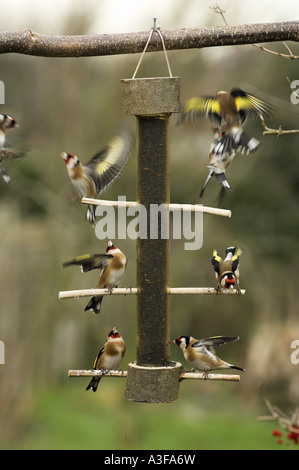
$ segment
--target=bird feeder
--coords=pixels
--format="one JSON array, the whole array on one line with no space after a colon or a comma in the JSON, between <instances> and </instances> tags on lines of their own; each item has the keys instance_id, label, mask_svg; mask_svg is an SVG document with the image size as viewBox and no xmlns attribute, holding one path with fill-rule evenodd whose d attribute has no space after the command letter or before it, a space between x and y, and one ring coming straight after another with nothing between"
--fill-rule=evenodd
<instances>
[{"instance_id":1,"label":"bird feeder","mask_svg":"<svg viewBox=\"0 0 299 470\"><path fill-rule=\"evenodd\" d=\"M139 291L137 298L137 362L129 364L128 371L126 397L130 400L152 402L169 402L177 399L179 387L179 375L182 370L182 364L170 362L169 343L169 297L167 290L169 283L169 240L161 238L161 218L158 222L158 239L150 239L150 204L169 204L169 115L180 112L180 81L178 77L164 77L159 78L134 79L121 81L124 114L135 115L137 122L137 202L145 207L147 212L147 238L137 240L137 283Z\"/></svg>"},{"instance_id":2,"label":"bird feeder","mask_svg":"<svg viewBox=\"0 0 299 470\"><path fill-rule=\"evenodd\" d=\"M180 209L186 205L170 204L169 177L169 118L172 113L179 113L181 109L180 96L180 77L172 77L161 32L154 27L147 43L144 52L154 31L158 32L162 41L170 77L136 78L136 73L141 62L143 54L132 79L121 79L121 89L124 115L132 115L136 117L137 169L137 187L136 202L124 203L128 206L141 204L146 208L147 218L147 238L137 238L137 287L129 290L116 288L111 291L106 289L60 292L60 298L66 298L102 294L116 294L125 295L132 294L137 296L137 340L136 361L128 364L128 370L121 373L117 371L69 371L69 377L105 375L126 378L126 398L132 402L167 403L178 400L180 381L184 379L204 379L203 374L184 373L182 363L170 361L170 319L169 294L215 294L215 288L169 288L169 239L162 237L162 218L158 219L158 237L152 238L150 232L150 204L162 205L174 209ZM187 205L190 211L200 211L230 217L231 211ZM223 380L240 381L239 375L217 374L210 374L208 380ZM82 198L82 203L120 206L121 202ZM228 293L236 295L236 290Z\"/></svg>"}]
</instances>

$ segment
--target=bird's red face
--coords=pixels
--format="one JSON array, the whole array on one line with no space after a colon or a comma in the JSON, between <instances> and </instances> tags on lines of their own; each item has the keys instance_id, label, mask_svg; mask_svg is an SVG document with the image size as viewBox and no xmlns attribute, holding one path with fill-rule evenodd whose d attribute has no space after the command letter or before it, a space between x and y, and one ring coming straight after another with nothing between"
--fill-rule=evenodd
<instances>
[{"instance_id":1,"label":"bird's red face","mask_svg":"<svg viewBox=\"0 0 299 470\"><path fill-rule=\"evenodd\" d=\"M108 338L114 339L122 337L121 336L117 330L115 326L110 332L109 331Z\"/></svg>"},{"instance_id":2,"label":"bird's red face","mask_svg":"<svg viewBox=\"0 0 299 470\"><path fill-rule=\"evenodd\" d=\"M64 153L61 153L61 157L65 160L66 165L68 168L72 168L76 166L77 165L79 161L77 157L73 154L69 153L62 152Z\"/></svg>"},{"instance_id":3,"label":"bird's red face","mask_svg":"<svg viewBox=\"0 0 299 470\"><path fill-rule=\"evenodd\" d=\"M233 289L236 283L236 279L234 275L235 274L230 273L223 277L222 281L221 282L222 286L228 289Z\"/></svg>"},{"instance_id":4,"label":"bird's red face","mask_svg":"<svg viewBox=\"0 0 299 470\"><path fill-rule=\"evenodd\" d=\"M117 249L117 247L110 241L107 246L106 249L106 254L110 252L109 251Z\"/></svg>"}]
</instances>

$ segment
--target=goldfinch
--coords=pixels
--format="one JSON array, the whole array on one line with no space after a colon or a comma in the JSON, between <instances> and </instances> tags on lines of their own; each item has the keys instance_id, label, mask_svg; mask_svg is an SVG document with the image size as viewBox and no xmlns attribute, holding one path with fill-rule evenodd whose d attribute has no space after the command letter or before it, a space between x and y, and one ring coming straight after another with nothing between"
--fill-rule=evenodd
<instances>
[{"instance_id":1,"label":"goldfinch","mask_svg":"<svg viewBox=\"0 0 299 470\"><path fill-rule=\"evenodd\" d=\"M79 161L78 157L73 154L64 152L60 155L65 161L68 173L73 185L81 197L95 198L110 186L115 179L119 176L130 156L132 140L130 133L123 133L114 137L111 141L106 144L105 148L95 155L89 162L84 165ZM96 205L88 205L86 214L86 218L91 224L95 224L95 215Z\"/></svg>"},{"instance_id":2,"label":"goldfinch","mask_svg":"<svg viewBox=\"0 0 299 470\"><path fill-rule=\"evenodd\" d=\"M229 156L233 153L242 152L250 153L256 150L260 144L257 139L248 137L242 129L247 117L259 117L262 121L265 115L270 115L273 107L256 97L238 88L233 88L229 94L225 91L219 91L215 97L193 97L186 102L181 118L182 121L186 121L197 120L205 116L209 118L219 130L221 137L214 147L212 152L216 155L224 155Z\"/></svg>"},{"instance_id":3,"label":"goldfinch","mask_svg":"<svg viewBox=\"0 0 299 470\"><path fill-rule=\"evenodd\" d=\"M99 352L95 360L93 368L95 370L101 370L104 372L107 370L116 370L119 366L125 354L126 350L126 346L124 341L122 337L115 326L108 334L106 342ZM91 389L95 393L97 389L102 376L97 377L93 377L86 389L87 390Z\"/></svg>"},{"instance_id":4,"label":"goldfinch","mask_svg":"<svg viewBox=\"0 0 299 470\"><path fill-rule=\"evenodd\" d=\"M10 182L11 178L8 176L6 171L1 164L3 159L8 159L15 156L15 152L8 150L4 148L5 144L6 133L6 129L11 128L20 128L16 121L12 116L5 114L0 114L0 175L5 182L8 183Z\"/></svg>"},{"instance_id":5,"label":"goldfinch","mask_svg":"<svg viewBox=\"0 0 299 470\"><path fill-rule=\"evenodd\" d=\"M63 263L63 267L74 265L78 265L81 266L81 271L85 273L96 268L100 270L100 276L98 280L96 288L99 289L107 288L112 290L112 288L117 286L121 278L124 274L127 264L127 259L120 249L115 246L111 241L109 241L106 250L105 254L88 254L80 256L70 261ZM100 313L103 295L93 296L85 308L85 311L91 310L96 314Z\"/></svg>"},{"instance_id":6,"label":"goldfinch","mask_svg":"<svg viewBox=\"0 0 299 470\"><path fill-rule=\"evenodd\" d=\"M186 361L191 365L193 369L200 371L204 373L204 378L206 378L211 370L234 369L244 371L244 369L224 361L216 355L214 347L224 344L231 341L236 341L240 338L237 336L215 336L208 338L198 340L190 336L178 336L173 342L179 346L183 352Z\"/></svg>"},{"instance_id":7,"label":"goldfinch","mask_svg":"<svg viewBox=\"0 0 299 470\"><path fill-rule=\"evenodd\" d=\"M214 177L221 186L221 190L219 196L219 203L222 199L226 190L231 190L231 187L227 179L226 174L226 170L231 163L235 155L232 151L231 155L227 154L219 155L214 153L214 149L221 139L221 135L218 129L214 129L214 140L210 147L209 158L209 163L207 166L209 170L208 176L201 190L199 197L202 198L207 185L211 178Z\"/></svg>"},{"instance_id":8,"label":"goldfinch","mask_svg":"<svg viewBox=\"0 0 299 470\"><path fill-rule=\"evenodd\" d=\"M0 114L0 150L2 150L3 149L5 145L6 129L11 128L19 128L19 126L16 121L13 117L7 114Z\"/></svg>"},{"instance_id":9,"label":"goldfinch","mask_svg":"<svg viewBox=\"0 0 299 470\"><path fill-rule=\"evenodd\" d=\"M224 261L218 253L216 249L214 250L211 262L215 272L217 283L216 291L220 292L221 288L231 289L236 288L240 293L239 280L239 261L241 254L243 254L245 250L242 248L238 249L235 246L226 248L226 256Z\"/></svg>"}]
</instances>

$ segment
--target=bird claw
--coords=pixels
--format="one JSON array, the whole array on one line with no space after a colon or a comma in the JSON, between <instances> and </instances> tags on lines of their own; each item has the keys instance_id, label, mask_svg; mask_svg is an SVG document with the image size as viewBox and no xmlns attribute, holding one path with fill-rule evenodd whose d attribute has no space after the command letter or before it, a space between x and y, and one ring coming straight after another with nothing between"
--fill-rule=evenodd
<instances>
[{"instance_id":1,"label":"bird claw","mask_svg":"<svg viewBox=\"0 0 299 470\"><path fill-rule=\"evenodd\" d=\"M215 290L217 295L221 293L221 288L219 284L215 287Z\"/></svg>"},{"instance_id":2,"label":"bird claw","mask_svg":"<svg viewBox=\"0 0 299 470\"><path fill-rule=\"evenodd\" d=\"M105 285L104 288L106 288L109 292L111 296L113 289L110 285Z\"/></svg>"},{"instance_id":3,"label":"bird claw","mask_svg":"<svg viewBox=\"0 0 299 470\"><path fill-rule=\"evenodd\" d=\"M207 372L204 372L202 376L203 378L203 380L207 380L209 376L209 371L205 371Z\"/></svg>"}]
</instances>

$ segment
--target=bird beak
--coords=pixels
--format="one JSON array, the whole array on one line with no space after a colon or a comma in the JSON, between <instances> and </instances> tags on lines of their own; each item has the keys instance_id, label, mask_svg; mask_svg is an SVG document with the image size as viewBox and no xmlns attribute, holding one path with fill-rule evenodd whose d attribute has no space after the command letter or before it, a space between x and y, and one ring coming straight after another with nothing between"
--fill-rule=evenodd
<instances>
[{"instance_id":1,"label":"bird beak","mask_svg":"<svg viewBox=\"0 0 299 470\"><path fill-rule=\"evenodd\" d=\"M65 161L67 158L67 154L64 152L63 151L60 155L60 157L64 159Z\"/></svg>"},{"instance_id":2,"label":"bird beak","mask_svg":"<svg viewBox=\"0 0 299 470\"><path fill-rule=\"evenodd\" d=\"M14 123L13 127L16 129L20 129L20 126L16 123Z\"/></svg>"}]
</instances>

